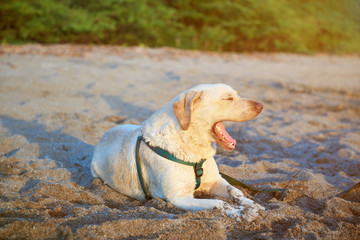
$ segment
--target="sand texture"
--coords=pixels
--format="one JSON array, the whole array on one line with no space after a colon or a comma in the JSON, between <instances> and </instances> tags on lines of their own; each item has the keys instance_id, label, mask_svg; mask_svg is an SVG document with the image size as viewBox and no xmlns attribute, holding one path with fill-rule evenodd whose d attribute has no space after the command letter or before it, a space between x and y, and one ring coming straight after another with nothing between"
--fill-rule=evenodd
<instances>
[{"instance_id":1,"label":"sand texture","mask_svg":"<svg viewBox=\"0 0 360 240\"><path fill-rule=\"evenodd\" d=\"M341 199L340 195L360 181L360 56L331 56L325 55L307 56L287 54L223 54L176 50L165 48L158 49L60 45L46 46L37 45L9 46L2 45L0 49L0 239L264 239L360 239L360 211L359 188L355 188ZM94 147L106 131L119 124L140 123L182 91L201 83L213 83L223 82L238 90L240 96L254 99L264 103L264 111L256 118L246 123L227 123L228 132L239 142L233 152L218 151L216 159L221 171L251 186L261 188L287 188L286 192L270 193L247 193L266 208L255 222L237 222L217 210L186 212L161 199L140 202L118 193L91 176L89 167Z\"/></svg>"}]
</instances>

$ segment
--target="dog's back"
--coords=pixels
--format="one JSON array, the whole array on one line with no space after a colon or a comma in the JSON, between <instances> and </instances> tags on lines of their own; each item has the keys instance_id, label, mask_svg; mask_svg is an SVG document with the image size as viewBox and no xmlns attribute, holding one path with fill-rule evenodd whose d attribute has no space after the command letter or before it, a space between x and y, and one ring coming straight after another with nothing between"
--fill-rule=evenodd
<instances>
[{"instance_id":1,"label":"dog's back","mask_svg":"<svg viewBox=\"0 0 360 240\"><path fill-rule=\"evenodd\" d=\"M139 125L121 125L113 128L105 133L96 147L94 153L91 164L91 172L94 177L100 177L106 184L124 194L135 197L139 194L138 189L139 188L138 184L135 161L134 158L136 140L139 133Z\"/></svg>"}]
</instances>

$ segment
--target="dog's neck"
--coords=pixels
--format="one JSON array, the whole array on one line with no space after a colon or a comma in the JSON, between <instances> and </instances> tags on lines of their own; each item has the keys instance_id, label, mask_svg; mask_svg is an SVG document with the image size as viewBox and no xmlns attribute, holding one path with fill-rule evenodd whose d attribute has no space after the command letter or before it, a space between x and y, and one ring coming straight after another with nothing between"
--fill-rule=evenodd
<instances>
[{"instance_id":1,"label":"dog's neck","mask_svg":"<svg viewBox=\"0 0 360 240\"><path fill-rule=\"evenodd\" d=\"M203 129L198 129L194 127L190 127L189 129L184 131L182 130L179 131L179 137L181 140L182 145L181 146L183 151L186 156L190 153L196 157L201 159L201 158L205 159L210 158L214 156L216 152L216 149L207 135L207 130Z\"/></svg>"},{"instance_id":2,"label":"dog's neck","mask_svg":"<svg viewBox=\"0 0 360 240\"><path fill-rule=\"evenodd\" d=\"M169 117L166 112L160 110L152 115L150 118L143 123L142 128L143 137L153 146L162 148L168 151L178 158L190 162L198 162L202 159L207 159L211 158L216 154L216 150L210 140L208 130L203 126L191 126L186 130L182 130L178 123L174 117Z\"/></svg>"}]
</instances>

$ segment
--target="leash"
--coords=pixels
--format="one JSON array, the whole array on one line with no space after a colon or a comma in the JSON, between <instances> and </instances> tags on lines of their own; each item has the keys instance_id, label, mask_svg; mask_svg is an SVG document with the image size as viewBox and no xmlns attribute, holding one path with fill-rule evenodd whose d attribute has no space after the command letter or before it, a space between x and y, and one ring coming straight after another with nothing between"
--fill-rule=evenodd
<instances>
[{"instance_id":1,"label":"leash","mask_svg":"<svg viewBox=\"0 0 360 240\"><path fill-rule=\"evenodd\" d=\"M154 147L152 146L147 142L143 139L142 135L137 138L136 149L136 165L139 178L141 186L147 200L151 199L151 196L145 183L142 172L139 153L140 143L142 141L154 152L162 157L174 162L185 165L193 167L194 171L196 184L195 189L199 188L201 184L201 178L203 175L203 170L202 166L206 159L201 159L201 161L197 163L194 163L181 160L175 157L174 155L167 151L159 147Z\"/></svg>"},{"instance_id":2,"label":"leash","mask_svg":"<svg viewBox=\"0 0 360 240\"><path fill-rule=\"evenodd\" d=\"M281 191L282 192L286 191L286 189L259 189L253 188L237 180L236 179L229 176L221 172L220 171L220 175L230 184L235 187L240 187L245 188L251 191L256 192L261 192L268 193Z\"/></svg>"}]
</instances>

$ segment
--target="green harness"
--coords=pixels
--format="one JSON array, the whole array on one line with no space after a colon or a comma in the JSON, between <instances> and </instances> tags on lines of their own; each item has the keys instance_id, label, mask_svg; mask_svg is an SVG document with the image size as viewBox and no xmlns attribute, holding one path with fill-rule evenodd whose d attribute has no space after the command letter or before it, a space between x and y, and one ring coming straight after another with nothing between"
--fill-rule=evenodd
<instances>
[{"instance_id":1,"label":"green harness","mask_svg":"<svg viewBox=\"0 0 360 240\"><path fill-rule=\"evenodd\" d=\"M206 159L201 159L200 163L193 163L184 161L176 158L174 155L163 149L158 147L154 147L144 140L142 136L137 137L136 150L136 165L140 183L146 199L149 200L152 198L150 193L145 183L144 178L142 172L139 153L140 144L141 140L152 150L159 155L169 160L182 164L193 167L194 169L196 183L195 190L199 187L201 183L201 178L203 174L203 170L202 166ZM220 171L220 175L230 184L236 187L241 187L246 188L254 192L266 192L268 193L282 191L286 191L286 189L259 189L253 188L227 175L221 172Z\"/></svg>"},{"instance_id":2,"label":"green harness","mask_svg":"<svg viewBox=\"0 0 360 240\"><path fill-rule=\"evenodd\" d=\"M141 186L147 200L152 199L151 195L146 186L142 172L139 152L140 144L141 140L153 151L162 157L174 162L189 166L191 166L194 168L195 178L196 184L195 189L199 188L199 187L201 183L201 178L203 175L203 170L202 166L206 159L201 159L201 161L197 163L194 163L181 160L175 157L174 155L167 151L161 148L151 146L148 142L144 141L143 137L139 136L137 139L136 148L136 165L139 178Z\"/></svg>"}]
</instances>

